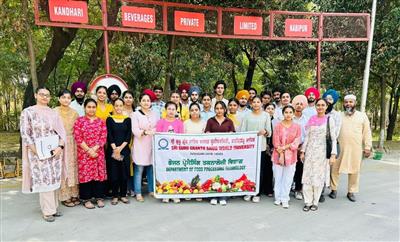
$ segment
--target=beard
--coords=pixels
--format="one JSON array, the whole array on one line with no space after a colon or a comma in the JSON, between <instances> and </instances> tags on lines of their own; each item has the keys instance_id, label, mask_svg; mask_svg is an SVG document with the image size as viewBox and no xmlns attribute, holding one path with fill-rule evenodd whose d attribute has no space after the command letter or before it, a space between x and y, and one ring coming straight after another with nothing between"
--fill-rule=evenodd
<instances>
[{"instance_id":1,"label":"beard","mask_svg":"<svg viewBox=\"0 0 400 242\"><path fill-rule=\"evenodd\" d=\"M346 115L352 115L355 111L355 107L348 107L344 106L344 110Z\"/></svg>"},{"instance_id":2,"label":"beard","mask_svg":"<svg viewBox=\"0 0 400 242\"><path fill-rule=\"evenodd\" d=\"M84 100L84 96L82 97L78 97L74 95L76 101L81 105L83 104Z\"/></svg>"},{"instance_id":3,"label":"beard","mask_svg":"<svg viewBox=\"0 0 400 242\"><path fill-rule=\"evenodd\" d=\"M326 114L330 113L333 109L334 105L332 104L328 104L328 106L326 110Z\"/></svg>"},{"instance_id":4,"label":"beard","mask_svg":"<svg viewBox=\"0 0 400 242\"><path fill-rule=\"evenodd\" d=\"M282 100L279 98L274 98L274 100L277 104L278 103Z\"/></svg>"},{"instance_id":5,"label":"beard","mask_svg":"<svg viewBox=\"0 0 400 242\"><path fill-rule=\"evenodd\" d=\"M315 102L315 98L308 98L307 101L308 99L308 103L312 103Z\"/></svg>"},{"instance_id":6,"label":"beard","mask_svg":"<svg viewBox=\"0 0 400 242\"><path fill-rule=\"evenodd\" d=\"M247 104L243 104L239 103L239 106L242 108L247 106Z\"/></svg>"}]
</instances>

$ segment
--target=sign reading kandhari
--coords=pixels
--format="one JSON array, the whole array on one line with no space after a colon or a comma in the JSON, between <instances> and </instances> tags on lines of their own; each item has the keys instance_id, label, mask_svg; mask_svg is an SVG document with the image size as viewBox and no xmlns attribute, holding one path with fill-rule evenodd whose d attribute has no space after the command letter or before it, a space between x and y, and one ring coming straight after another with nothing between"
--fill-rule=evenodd
<instances>
[{"instance_id":1,"label":"sign reading kandhari","mask_svg":"<svg viewBox=\"0 0 400 242\"><path fill-rule=\"evenodd\" d=\"M205 15L202 13L190 12L180 11L176 11L175 10L174 15L175 30L179 31L192 32L205 32Z\"/></svg>"},{"instance_id":2,"label":"sign reading kandhari","mask_svg":"<svg viewBox=\"0 0 400 242\"><path fill-rule=\"evenodd\" d=\"M308 19L286 19L285 22L285 36L290 37L312 37L312 20Z\"/></svg>"},{"instance_id":3,"label":"sign reading kandhari","mask_svg":"<svg viewBox=\"0 0 400 242\"><path fill-rule=\"evenodd\" d=\"M186 198L231 196L256 195L258 193L258 189L260 166L260 139L255 131L246 133L211 133L199 135L159 133L154 136L153 149L155 189L155 198Z\"/></svg>"},{"instance_id":4,"label":"sign reading kandhari","mask_svg":"<svg viewBox=\"0 0 400 242\"><path fill-rule=\"evenodd\" d=\"M80 23L88 23L88 9L87 2L83 1L76 1L56 0L49 0L49 12L51 21L63 22Z\"/></svg>"},{"instance_id":5,"label":"sign reading kandhari","mask_svg":"<svg viewBox=\"0 0 400 242\"><path fill-rule=\"evenodd\" d=\"M261 17L247 16L235 16L234 19L234 34L237 35L262 35L263 29L262 25L263 23L263 18Z\"/></svg>"},{"instance_id":6,"label":"sign reading kandhari","mask_svg":"<svg viewBox=\"0 0 400 242\"><path fill-rule=\"evenodd\" d=\"M155 9L153 8L137 7L129 6L123 6L121 7L122 15L122 26L133 27L151 29L155 29L156 25L156 22Z\"/></svg>"}]
</instances>

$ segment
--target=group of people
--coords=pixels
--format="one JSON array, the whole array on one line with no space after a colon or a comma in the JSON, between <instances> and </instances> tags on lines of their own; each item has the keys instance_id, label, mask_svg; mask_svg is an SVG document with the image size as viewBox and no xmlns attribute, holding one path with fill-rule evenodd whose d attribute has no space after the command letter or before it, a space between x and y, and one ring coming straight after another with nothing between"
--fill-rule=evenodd
<instances>
[{"instance_id":1,"label":"group of people","mask_svg":"<svg viewBox=\"0 0 400 242\"><path fill-rule=\"evenodd\" d=\"M203 93L199 87L185 83L181 84L177 91L172 91L167 102L163 102L163 88L159 86L144 90L139 97L136 108L134 93L128 90L122 93L117 85L96 87L96 99L86 98L86 84L75 81L70 90L62 90L58 95L59 106L53 109L48 106L51 96L50 90L40 86L35 93L36 105L22 110L20 127L23 153L23 193L39 193L40 204L44 219L49 222L62 215L58 209L59 201L68 208L81 204L88 209L101 208L105 206L104 198L110 197L112 205L130 202L128 196L135 196L137 201L143 202L142 184L145 178L149 195L154 196L152 148L152 136L157 132L187 133L191 134L256 131L262 136L259 193L255 196L244 196L245 201L259 202L262 194L275 198L274 204L289 209L290 193L293 187L295 199L304 200L303 211L317 210L319 202L324 202L323 188L330 187L329 197L336 198L340 172L349 175L347 199L354 202L359 188L359 175L362 158L370 155L372 146L370 126L366 114L356 110L356 96L352 94L344 96L343 112L337 112L334 107L339 99L339 93L331 88L320 97L319 90L313 87L308 88L303 95L297 95L292 99L289 93L276 90L272 92L265 91L258 95L256 89L242 90L229 100L224 97L226 85L221 79L214 84L214 95ZM50 156L39 158L40 142L51 137L55 143ZM210 198L211 205L227 205L227 197ZM166 204L170 199L162 199ZM176 204L180 199L173 199Z\"/></svg>"}]
</instances>

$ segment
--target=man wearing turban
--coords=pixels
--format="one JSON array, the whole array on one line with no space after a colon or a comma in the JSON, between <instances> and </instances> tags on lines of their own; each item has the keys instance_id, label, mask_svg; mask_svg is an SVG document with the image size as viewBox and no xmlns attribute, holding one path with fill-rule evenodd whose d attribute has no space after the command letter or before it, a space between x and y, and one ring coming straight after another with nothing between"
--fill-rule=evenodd
<instances>
[{"instance_id":1,"label":"man wearing turban","mask_svg":"<svg viewBox=\"0 0 400 242\"><path fill-rule=\"evenodd\" d=\"M86 84L82 82L76 81L78 82L73 83L71 87L71 91L74 97L74 100L70 103L70 107L76 111L80 117L85 115L84 107L84 103L85 97L87 91Z\"/></svg>"},{"instance_id":2,"label":"man wearing turban","mask_svg":"<svg viewBox=\"0 0 400 242\"><path fill-rule=\"evenodd\" d=\"M191 86L189 90L190 101L190 105L192 103L200 103L199 100L199 96L201 95L201 91L200 87L196 86Z\"/></svg>"},{"instance_id":3,"label":"man wearing turban","mask_svg":"<svg viewBox=\"0 0 400 242\"><path fill-rule=\"evenodd\" d=\"M189 108L189 91L191 87L192 86L188 83L183 83L179 85L178 89L181 99L181 103L183 107Z\"/></svg>"},{"instance_id":4,"label":"man wearing turban","mask_svg":"<svg viewBox=\"0 0 400 242\"><path fill-rule=\"evenodd\" d=\"M245 90L241 90L237 92L236 97L236 98L239 102L239 107L237 111L239 115L240 114L241 115L251 110L248 107L248 102L250 98L250 94L249 91Z\"/></svg>"},{"instance_id":5,"label":"man wearing turban","mask_svg":"<svg viewBox=\"0 0 400 242\"><path fill-rule=\"evenodd\" d=\"M304 95L307 97L308 103L308 107L305 108L303 112L303 114L307 116L309 118L317 114L315 107L315 101L320 98L320 93L318 89L314 87L307 88Z\"/></svg>"},{"instance_id":6,"label":"man wearing turban","mask_svg":"<svg viewBox=\"0 0 400 242\"><path fill-rule=\"evenodd\" d=\"M115 84L108 87L107 91L108 101L109 99L110 103L112 103L121 96L121 90L118 85Z\"/></svg>"},{"instance_id":7,"label":"man wearing turban","mask_svg":"<svg viewBox=\"0 0 400 242\"><path fill-rule=\"evenodd\" d=\"M356 104L356 96L352 94L344 96L344 110L341 114L341 127L339 133L338 141L340 145L340 152L339 157L332 166L331 171L331 192L328 197L335 199L337 194L337 189L339 181L339 174L341 173L348 174L348 189L347 198L354 203L356 200L354 193L359 192L359 180L361 165L363 155L368 158L371 154L372 142L372 138L370 126L370 123L366 114L362 112L355 110Z\"/></svg>"},{"instance_id":8,"label":"man wearing turban","mask_svg":"<svg viewBox=\"0 0 400 242\"><path fill-rule=\"evenodd\" d=\"M298 95L293 98L293 99L291 103L295 110L295 113L293 119L294 122L300 125L301 129L301 140L300 144L298 148L300 151L305 138L305 127L307 123L309 118L307 117L303 114L303 110L307 107L307 100L306 96L302 95ZM301 161L299 155L297 158L296 168L294 177L295 187L295 197L298 201L303 199L302 190L302 182L303 166L303 162Z\"/></svg>"}]
</instances>

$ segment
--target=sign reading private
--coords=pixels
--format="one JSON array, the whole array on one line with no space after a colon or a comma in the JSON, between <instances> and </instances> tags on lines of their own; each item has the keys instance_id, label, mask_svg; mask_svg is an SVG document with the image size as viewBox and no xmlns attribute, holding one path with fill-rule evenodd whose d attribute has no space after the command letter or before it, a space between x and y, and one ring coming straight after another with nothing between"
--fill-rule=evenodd
<instances>
[{"instance_id":1,"label":"sign reading private","mask_svg":"<svg viewBox=\"0 0 400 242\"><path fill-rule=\"evenodd\" d=\"M263 29L263 21L262 17L248 16L235 16L234 19L234 34L237 35L262 35Z\"/></svg>"},{"instance_id":2,"label":"sign reading private","mask_svg":"<svg viewBox=\"0 0 400 242\"><path fill-rule=\"evenodd\" d=\"M260 159L260 139L255 132L247 132L245 133L212 133L198 135L165 133L158 133L154 136L153 151L154 164L155 194L155 198L184 198L207 197L256 195L259 189Z\"/></svg>"},{"instance_id":3,"label":"sign reading private","mask_svg":"<svg viewBox=\"0 0 400 242\"><path fill-rule=\"evenodd\" d=\"M61 22L80 23L88 23L88 11L87 2L83 1L76 1L56 0L49 0L49 12L51 21Z\"/></svg>"},{"instance_id":4,"label":"sign reading private","mask_svg":"<svg viewBox=\"0 0 400 242\"><path fill-rule=\"evenodd\" d=\"M205 32L205 15L202 13L189 12L181 11L175 11L174 14L174 19L175 29L176 31L195 32Z\"/></svg>"},{"instance_id":5,"label":"sign reading private","mask_svg":"<svg viewBox=\"0 0 400 242\"><path fill-rule=\"evenodd\" d=\"M286 19L285 22L285 36L290 37L312 37L312 20L308 19Z\"/></svg>"},{"instance_id":6,"label":"sign reading private","mask_svg":"<svg viewBox=\"0 0 400 242\"><path fill-rule=\"evenodd\" d=\"M137 7L129 6L123 6L121 7L122 15L122 26L141 28L151 29L155 29L156 25L156 22L155 9L153 8Z\"/></svg>"}]
</instances>

